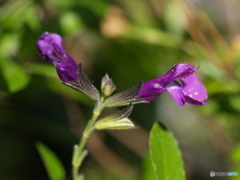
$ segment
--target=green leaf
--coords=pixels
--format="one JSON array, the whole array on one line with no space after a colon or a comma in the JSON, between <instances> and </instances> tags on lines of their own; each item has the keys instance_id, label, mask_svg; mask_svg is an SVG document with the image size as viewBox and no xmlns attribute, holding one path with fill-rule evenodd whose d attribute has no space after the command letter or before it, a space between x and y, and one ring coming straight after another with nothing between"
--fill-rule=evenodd
<instances>
[{"instance_id":1,"label":"green leaf","mask_svg":"<svg viewBox=\"0 0 240 180\"><path fill-rule=\"evenodd\" d=\"M84 23L80 16L76 13L70 12L65 12L61 15L60 20L60 22L61 28L65 35L69 35L77 33L84 25Z\"/></svg>"},{"instance_id":2,"label":"green leaf","mask_svg":"<svg viewBox=\"0 0 240 180\"><path fill-rule=\"evenodd\" d=\"M230 161L232 162L232 166L230 170L230 172L237 172L238 174L238 176L233 176L228 179L233 180L240 180L239 172L240 166L240 143L238 143L233 149L231 153L230 154Z\"/></svg>"},{"instance_id":3,"label":"green leaf","mask_svg":"<svg viewBox=\"0 0 240 180\"><path fill-rule=\"evenodd\" d=\"M78 1L80 5L84 6L88 8L92 11L97 15L100 17L103 17L105 12L109 5L107 2L108 1L96 0L95 0L93 4L91 1L87 0L80 0L82 1Z\"/></svg>"},{"instance_id":4,"label":"green leaf","mask_svg":"<svg viewBox=\"0 0 240 180\"><path fill-rule=\"evenodd\" d=\"M186 32L186 28L188 25L188 18L183 8L182 3L181 1L170 0L165 2L165 9L163 17L164 18L164 22L166 25L166 26L170 33L171 32L175 34L181 35ZM177 16L175 15L178 14Z\"/></svg>"},{"instance_id":5,"label":"green leaf","mask_svg":"<svg viewBox=\"0 0 240 180\"><path fill-rule=\"evenodd\" d=\"M8 92L8 87L7 82L4 77L3 74L2 70L1 72L0 70L0 91L3 91ZM2 69L1 66L0 64L0 69Z\"/></svg>"},{"instance_id":6,"label":"green leaf","mask_svg":"<svg viewBox=\"0 0 240 180\"><path fill-rule=\"evenodd\" d=\"M36 32L41 26L41 25L36 12L35 13L36 6L35 8L32 4L32 6L29 6L25 12L25 20L27 24L28 24L31 29L32 30Z\"/></svg>"},{"instance_id":7,"label":"green leaf","mask_svg":"<svg viewBox=\"0 0 240 180\"><path fill-rule=\"evenodd\" d=\"M14 62L11 62L11 60L6 58L4 59L0 58L0 63L1 75L2 75L1 79L4 79L4 83L6 84L7 88L8 91L13 93L18 91L21 90L27 86L30 80L30 78L23 67ZM3 89L6 90L6 88ZM0 86L2 86L1 84ZM1 87L0 89L2 89Z\"/></svg>"},{"instance_id":8,"label":"green leaf","mask_svg":"<svg viewBox=\"0 0 240 180\"><path fill-rule=\"evenodd\" d=\"M9 33L4 35L0 42L0 55L1 53L0 60L0 67L1 75L2 75L1 79L4 79L4 81L7 86L7 90L11 92L16 92L24 88L29 84L30 78L25 69L21 64L19 64L10 58L12 53L13 55L15 51L18 51L19 43L18 45L19 39L19 35L17 34L13 34ZM2 86L1 89L3 89ZM6 89L5 87L4 90Z\"/></svg>"},{"instance_id":9,"label":"green leaf","mask_svg":"<svg viewBox=\"0 0 240 180\"><path fill-rule=\"evenodd\" d=\"M9 69L5 71L5 78L7 81L8 88L10 92L16 92L26 87L28 84L30 80L30 78L21 66L20 66L15 63L9 63L7 68Z\"/></svg>"},{"instance_id":10,"label":"green leaf","mask_svg":"<svg viewBox=\"0 0 240 180\"><path fill-rule=\"evenodd\" d=\"M175 48L175 49L179 48L180 44L182 43L183 39L181 36L171 33L167 33L158 29L152 28L148 28L135 26L131 25L130 28L129 32L123 35L123 37L132 40L136 40L147 44L160 45L166 47Z\"/></svg>"},{"instance_id":11,"label":"green leaf","mask_svg":"<svg viewBox=\"0 0 240 180\"><path fill-rule=\"evenodd\" d=\"M177 141L174 138L173 134L165 128L156 122L153 126L150 133L150 153L154 170L155 174L157 180L172 180L170 179L179 180L185 180L185 174L180 150L179 150Z\"/></svg>"},{"instance_id":12,"label":"green leaf","mask_svg":"<svg viewBox=\"0 0 240 180\"><path fill-rule=\"evenodd\" d=\"M140 180L156 180L155 175L154 173L151 159L149 155L147 155L144 159L142 163L142 167L143 169L142 171Z\"/></svg>"},{"instance_id":13,"label":"green leaf","mask_svg":"<svg viewBox=\"0 0 240 180\"><path fill-rule=\"evenodd\" d=\"M36 145L36 147L42 159L48 174L50 179L53 180L61 180L65 179L65 177L66 173L64 168L61 162L57 156L45 145L40 142L37 142Z\"/></svg>"},{"instance_id":14,"label":"green leaf","mask_svg":"<svg viewBox=\"0 0 240 180\"><path fill-rule=\"evenodd\" d=\"M49 78L53 79L57 79L57 80L59 79L57 75L55 67L52 64L48 63L50 64L36 63L26 63L27 67L31 74L35 74L43 76Z\"/></svg>"}]
</instances>

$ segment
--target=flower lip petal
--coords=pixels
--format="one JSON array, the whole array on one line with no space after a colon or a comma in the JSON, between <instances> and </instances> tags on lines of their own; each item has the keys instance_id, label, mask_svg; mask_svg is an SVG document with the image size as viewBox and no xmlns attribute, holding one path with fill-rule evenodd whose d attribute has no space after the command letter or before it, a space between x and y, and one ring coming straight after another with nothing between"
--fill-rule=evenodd
<instances>
[{"instance_id":1,"label":"flower lip petal","mask_svg":"<svg viewBox=\"0 0 240 180\"><path fill-rule=\"evenodd\" d=\"M190 104L202 106L206 106L210 104L206 102L202 102L194 99L188 96L184 96L185 100L185 102L189 103Z\"/></svg>"},{"instance_id":2,"label":"flower lip petal","mask_svg":"<svg viewBox=\"0 0 240 180\"><path fill-rule=\"evenodd\" d=\"M171 81L171 85L170 83L166 89L167 89L167 90L178 105L182 107L185 105L185 101L186 102L190 104L196 105L203 106L209 105L210 104L206 102L202 102L198 100L191 97L192 96L185 95L183 89L185 88L181 86L177 81L173 81L172 83Z\"/></svg>"},{"instance_id":3,"label":"flower lip petal","mask_svg":"<svg viewBox=\"0 0 240 180\"><path fill-rule=\"evenodd\" d=\"M203 101L207 99L208 97L207 91L204 85L202 84L197 75L193 74L187 77L188 78L181 79L181 81L183 84L183 91L184 95L191 97L196 100L201 101Z\"/></svg>"},{"instance_id":4,"label":"flower lip petal","mask_svg":"<svg viewBox=\"0 0 240 180\"><path fill-rule=\"evenodd\" d=\"M166 88L169 93L178 105L182 107L185 105L185 100L183 92L183 87L176 81L174 81L170 83L167 88Z\"/></svg>"}]
</instances>

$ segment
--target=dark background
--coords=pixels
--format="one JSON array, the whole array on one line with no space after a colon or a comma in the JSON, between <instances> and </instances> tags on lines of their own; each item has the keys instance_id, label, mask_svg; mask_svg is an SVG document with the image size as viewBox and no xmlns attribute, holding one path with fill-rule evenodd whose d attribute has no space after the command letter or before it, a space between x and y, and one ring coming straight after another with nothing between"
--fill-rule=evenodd
<instances>
[{"instance_id":1,"label":"dark background","mask_svg":"<svg viewBox=\"0 0 240 180\"><path fill-rule=\"evenodd\" d=\"M84 71L98 88L102 78L107 72L117 86L117 93L137 85L142 80L147 81L162 75L175 64L181 62L187 62L200 67L197 73L208 89L210 105L205 107L187 105L183 108L178 106L169 95L165 93L149 104L136 105L130 118L140 127L136 130L120 131L101 131L94 133L87 144L90 154L86 159L81 170L85 173L87 180L127 180L144 179L145 165L145 159L148 153L148 133L154 121L160 121L173 132L179 143L183 156L188 180L203 180L212 179L209 175L210 171L221 172L240 172L240 116L240 72L240 0L234 0L125 0L96 0L92 1L84 0L44 0L40 1L28 0L0 0L0 179L9 180L48 179L46 171L36 148L36 142L42 142L47 146L59 157L65 168L69 179L71 179L71 157L73 144L77 144L82 131L91 115L93 106L93 102L85 96L61 84L52 65L42 58L36 47L36 42L40 35L45 31L57 33L64 37L64 47L77 63L82 63ZM116 109L108 109L103 113L106 115ZM213 177L217 179L227 179L227 177Z\"/></svg>"}]
</instances>

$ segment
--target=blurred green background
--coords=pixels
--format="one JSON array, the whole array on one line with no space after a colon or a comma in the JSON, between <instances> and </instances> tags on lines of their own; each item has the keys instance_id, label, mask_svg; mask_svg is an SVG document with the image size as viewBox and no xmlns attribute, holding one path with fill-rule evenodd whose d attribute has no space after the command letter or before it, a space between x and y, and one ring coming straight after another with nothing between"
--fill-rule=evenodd
<instances>
[{"instance_id":1,"label":"blurred green background","mask_svg":"<svg viewBox=\"0 0 240 180\"><path fill-rule=\"evenodd\" d=\"M200 67L197 73L208 89L210 105L205 107L187 105L183 108L179 107L169 95L165 93L154 101L148 104L136 105L130 118L140 127L136 130L120 131L101 131L94 133L87 144L90 154L85 161L81 169L86 175L86 180L152 180L149 170L150 166L148 159L148 133L154 121L160 121L170 129L178 140L185 164L185 168L188 180L203 180L212 179L209 175L210 171L221 172L238 172L239 176L231 179L240 179L240 29L240 0L234 0L92 0L44 0L40 1L28 0L0 0L0 180L40 180L49 179L41 159L36 148L36 143L41 142L48 146L60 159L66 170L68 179L71 179L71 160L72 146L77 143L83 129L91 115L93 102L83 95L67 87L63 86L57 76L54 66L42 58L36 47L36 42L40 35L45 31L58 33L64 37L64 47L77 63L82 63L84 71L98 88L102 77L108 73L118 87L116 93L130 88L142 80L147 81L162 75L176 63L187 62ZM117 109L108 109L102 114L106 115ZM226 177L215 177L215 179L229 179Z\"/></svg>"}]
</instances>

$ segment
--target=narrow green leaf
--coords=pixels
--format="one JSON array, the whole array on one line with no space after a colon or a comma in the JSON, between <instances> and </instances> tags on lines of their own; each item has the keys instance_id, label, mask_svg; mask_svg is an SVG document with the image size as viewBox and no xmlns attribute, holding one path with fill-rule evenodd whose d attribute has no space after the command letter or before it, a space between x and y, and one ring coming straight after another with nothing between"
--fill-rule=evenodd
<instances>
[{"instance_id":1,"label":"narrow green leaf","mask_svg":"<svg viewBox=\"0 0 240 180\"><path fill-rule=\"evenodd\" d=\"M150 153L155 174L157 180L186 180L185 175L181 153L178 147L178 144L174 137L172 133L162 126L160 125L156 122L153 126L150 133Z\"/></svg>"},{"instance_id":2,"label":"narrow green leaf","mask_svg":"<svg viewBox=\"0 0 240 180\"><path fill-rule=\"evenodd\" d=\"M61 162L57 156L45 145L40 142L37 142L36 145L36 147L42 159L46 169L49 176L50 180L61 180L65 179L65 175L66 173L64 168Z\"/></svg>"}]
</instances>

